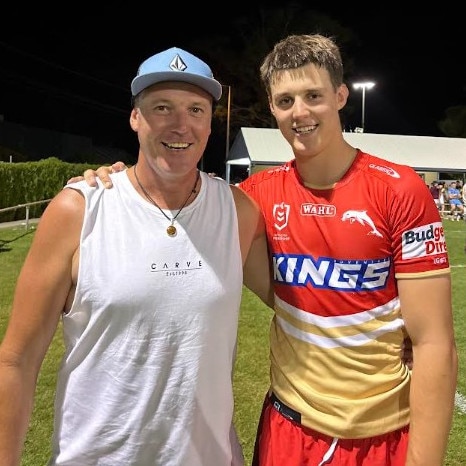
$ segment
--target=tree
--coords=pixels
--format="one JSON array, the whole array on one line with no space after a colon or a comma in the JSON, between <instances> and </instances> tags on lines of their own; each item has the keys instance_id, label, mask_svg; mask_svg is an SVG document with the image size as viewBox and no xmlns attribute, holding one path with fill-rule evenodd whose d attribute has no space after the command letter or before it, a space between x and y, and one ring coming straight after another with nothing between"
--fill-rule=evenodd
<instances>
[{"instance_id":1,"label":"tree","mask_svg":"<svg viewBox=\"0 0 466 466\"><path fill-rule=\"evenodd\" d=\"M261 7L248 13L248 16L240 17L233 22L231 29L223 31L221 35L202 39L193 44L194 50L199 49L215 70L219 70L216 77L223 83L227 83L231 90L230 131L231 139L235 136L240 127L274 127L275 123L270 113L265 91L262 87L259 75L259 68L263 59L276 42L291 34L318 33L334 37L344 53L344 45L357 40L353 33L329 16L296 3L291 3L281 7ZM224 94L216 110L215 117L222 121L227 119L227 99ZM353 63L350 58L343 56L347 73L352 71Z\"/></svg>"},{"instance_id":2,"label":"tree","mask_svg":"<svg viewBox=\"0 0 466 466\"><path fill-rule=\"evenodd\" d=\"M445 111L445 118L439 122L438 127L447 137L451 137L466 138L466 106L462 105L450 107Z\"/></svg>"}]
</instances>

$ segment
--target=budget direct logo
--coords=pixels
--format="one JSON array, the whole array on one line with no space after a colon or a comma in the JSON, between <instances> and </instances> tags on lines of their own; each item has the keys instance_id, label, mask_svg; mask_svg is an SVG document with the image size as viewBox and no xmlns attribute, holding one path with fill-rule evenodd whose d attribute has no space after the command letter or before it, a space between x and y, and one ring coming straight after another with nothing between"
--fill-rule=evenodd
<instances>
[{"instance_id":1,"label":"budget direct logo","mask_svg":"<svg viewBox=\"0 0 466 466\"><path fill-rule=\"evenodd\" d=\"M443 226L441 222L437 222L426 225L404 232L402 236L402 259L409 259L417 257L433 256L434 255L445 254L447 250L445 236Z\"/></svg>"}]
</instances>

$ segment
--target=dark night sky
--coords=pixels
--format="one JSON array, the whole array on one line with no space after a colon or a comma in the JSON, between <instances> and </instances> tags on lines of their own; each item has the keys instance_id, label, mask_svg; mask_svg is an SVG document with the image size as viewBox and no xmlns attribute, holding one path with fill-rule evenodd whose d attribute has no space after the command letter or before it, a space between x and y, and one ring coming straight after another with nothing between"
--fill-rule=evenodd
<instances>
[{"instance_id":1,"label":"dark night sky","mask_svg":"<svg viewBox=\"0 0 466 466\"><path fill-rule=\"evenodd\" d=\"M140 62L149 56L167 47L176 46L190 50L191 37L209 37L209 30L216 34L228 27L227 13L218 14L218 20L212 20L207 4L197 3L190 11L178 6L170 14L145 11L115 11L113 4L107 14L72 10L56 20L57 12L49 16L43 12L28 11L28 15L37 22L25 21L24 12L17 11L2 19L11 25L0 32L0 114L8 121L91 136L96 144L110 144L130 150L135 149L136 140L128 125L130 106L129 86ZM415 17L408 17L399 11L384 12L382 7L374 6L375 12L369 8L350 5L343 9L319 7L320 11L327 14L355 33L360 42L344 51L353 59L359 77L377 82L376 87L366 93L366 132L442 136L436 125L449 106L466 105L465 26L461 14L451 9L446 14L421 12ZM360 126L361 92L350 88L350 104L356 108L349 127ZM225 4L230 16L248 14L248 9Z\"/></svg>"}]
</instances>

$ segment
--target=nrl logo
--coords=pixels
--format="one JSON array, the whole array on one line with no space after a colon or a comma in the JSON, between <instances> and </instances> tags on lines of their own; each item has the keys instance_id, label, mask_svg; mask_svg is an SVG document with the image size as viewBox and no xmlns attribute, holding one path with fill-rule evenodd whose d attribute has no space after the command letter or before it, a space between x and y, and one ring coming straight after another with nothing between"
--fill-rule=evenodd
<instances>
[{"instance_id":1,"label":"nrl logo","mask_svg":"<svg viewBox=\"0 0 466 466\"><path fill-rule=\"evenodd\" d=\"M279 231L286 227L288 222L290 207L289 205L282 202L282 203L273 205L273 209L274 227Z\"/></svg>"}]
</instances>

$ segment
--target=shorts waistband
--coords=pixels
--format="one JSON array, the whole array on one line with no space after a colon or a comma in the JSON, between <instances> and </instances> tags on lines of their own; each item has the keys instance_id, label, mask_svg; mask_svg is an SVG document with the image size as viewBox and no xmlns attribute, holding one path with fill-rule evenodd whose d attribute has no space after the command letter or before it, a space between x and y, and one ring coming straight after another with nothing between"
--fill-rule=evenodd
<instances>
[{"instance_id":1,"label":"shorts waistband","mask_svg":"<svg viewBox=\"0 0 466 466\"><path fill-rule=\"evenodd\" d=\"M301 414L289 407L279 400L275 394L271 392L269 399L272 405L280 414L286 418L299 424L301 424Z\"/></svg>"}]
</instances>

